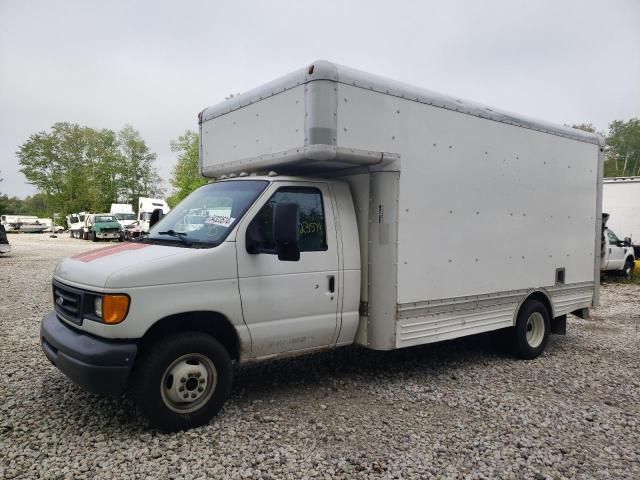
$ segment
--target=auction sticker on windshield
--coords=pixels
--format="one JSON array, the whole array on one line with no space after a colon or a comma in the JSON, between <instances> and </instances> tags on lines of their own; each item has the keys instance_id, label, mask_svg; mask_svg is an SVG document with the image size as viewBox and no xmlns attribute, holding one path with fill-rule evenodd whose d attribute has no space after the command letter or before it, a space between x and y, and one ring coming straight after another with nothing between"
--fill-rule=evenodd
<instances>
[{"instance_id":1,"label":"auction sticker on windshield","mask_svg":"<svg viewBox=\"0 0 640 480\"><path fill-rule=\"evenodd\" d=\"M221 216L217 215L213 215L208 217L205 221L206 224L215 225L226 227L228 227L234 222L235 218L231 217Z\"/></svg>"}]
</instances>

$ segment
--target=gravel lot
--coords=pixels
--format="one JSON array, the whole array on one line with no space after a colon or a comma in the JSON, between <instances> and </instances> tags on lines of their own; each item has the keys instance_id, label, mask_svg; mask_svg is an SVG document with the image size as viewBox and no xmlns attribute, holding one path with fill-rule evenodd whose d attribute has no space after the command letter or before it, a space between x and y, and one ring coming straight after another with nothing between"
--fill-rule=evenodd
<instances>
[{"instance_id":1,"label":"gravel lot","mask_svg":"<svg viewBox=\"0 0 640 480\"><path fill-rule=\"evenodd\" d=\"M0 478L267 478L640 478L640 286L611 282L602 288L602 305L589 321L570 318L567 336L553 336L544 356L529 362L517 361L493 350L487 336L386 353L350 347L323 354L238 368L232 399L208 426L176 434L161 434L151 430L137 413L130 398L100 398L84 392L51 366L39 349L39 319L51 309L50 280L58 258L92 248L96 245L65 237L10 235L13 252L0 260Z\"/></svg>"}]
</instances>

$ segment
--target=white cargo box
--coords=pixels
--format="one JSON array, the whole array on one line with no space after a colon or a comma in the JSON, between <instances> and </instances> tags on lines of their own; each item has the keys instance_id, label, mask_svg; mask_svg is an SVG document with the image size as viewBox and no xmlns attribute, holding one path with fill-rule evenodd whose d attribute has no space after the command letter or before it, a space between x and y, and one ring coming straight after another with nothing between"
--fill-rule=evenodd
<instances>
[{"instance_id":1,"label":"white cargo box","mask_svg":"<svg viewBox=\"0 0 640 480\"><path fill-rule=\"evenodd\" d=\"M323 175L342 178L350 183L358 217L362 270L361 293L361 322L357 341L373 348L388 349L429 342L511 326L518 306L532 292L539 291L548 301L554 318L597 304L600 256L602 140L598 135L542 122L364 73L320 60L304 69L201 112L201 171L204 176L275 170L279 173Z\"/></svg>"},{"instance_id":2,"label":"white cargo box","mask_svg":"<svg viewBox=\"0 0 640 480\"><path fill-rule=\"evenodd\" d=\"M607 226L611 228L620 238L627 237L631 237L634 245L640 245L640 176L633 177L623 177L605 178L603 185L603 212L608 213L610 216Z\"/></svg>"}]
</instances>

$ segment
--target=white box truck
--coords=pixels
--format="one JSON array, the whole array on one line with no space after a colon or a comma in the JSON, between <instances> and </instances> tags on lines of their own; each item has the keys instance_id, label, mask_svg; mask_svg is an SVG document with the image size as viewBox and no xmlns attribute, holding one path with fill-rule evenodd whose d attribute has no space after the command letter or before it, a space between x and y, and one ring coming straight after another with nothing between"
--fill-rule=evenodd
<instances>
[{"instance_id":1,"label":"white box truck","mask_svg":"<svg viewBox=\"0 0 640 480\"><path fill-rule=\"evenodd\" d=\"M635 251L635 257L640 259L640 176L633 177L620 177L604 178L603 185L603 212L608 213L610 217L607 225L616 232L623 238L631 238L631 243Z\"/></svg>"},{"instance_id":2,"label":"white box truck","mask_svg":"<svg viewBox=\"0 0 640 480\"><path fill-rule=\"evenodd\" d=\"M221 407L230 392L233 362L242 363L308 353L353 344L379 350L391 350L502 329L516 355L527 360L542 354L550 333L564 333L569 312L586 317L589 308L598 304L601 226L602 139L597 135L533 120L321 61L199 113L202 174L220 180L200 187L157 223L143 240L62 259L53 277L54 311L41 321L42 348L49 359L75 382L95 393L119 393L129 384L150 423L168 431L206 423ZM194 211L209 212L198 229L186 220Z\"/></svg>"},{"instance_id":3,"label":"white box truck","mask_svg":"<svg viewBox=\"0 0 640 480\"><path fill-rule=\"evenodd\" d=\"M110 209L110 213L114 215L117 220L120 224L123 230L131 228L136 221L136 215L131 204L122 204L112 203Z\"/></svg>"}]
</instances>

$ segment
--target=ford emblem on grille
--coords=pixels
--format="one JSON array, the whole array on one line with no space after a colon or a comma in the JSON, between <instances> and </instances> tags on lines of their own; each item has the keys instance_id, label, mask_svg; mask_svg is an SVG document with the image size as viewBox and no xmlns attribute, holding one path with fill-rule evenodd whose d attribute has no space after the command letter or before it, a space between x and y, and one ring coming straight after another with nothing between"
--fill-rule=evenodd
<instances>
[{"instance_id":1,"label":"ford emblem on grille","mask_svg":"<svg viewBox=\"0 0 640 480\"><path fill-rule=\"evenodd\" d=\"M60 306L62 306L64 302L64 300L62 296L58 296L56 299L56 303Z\"/></svg>"}]
</instances>

